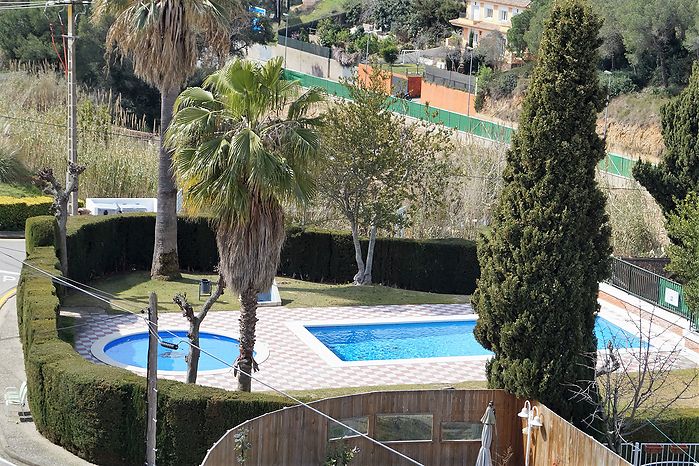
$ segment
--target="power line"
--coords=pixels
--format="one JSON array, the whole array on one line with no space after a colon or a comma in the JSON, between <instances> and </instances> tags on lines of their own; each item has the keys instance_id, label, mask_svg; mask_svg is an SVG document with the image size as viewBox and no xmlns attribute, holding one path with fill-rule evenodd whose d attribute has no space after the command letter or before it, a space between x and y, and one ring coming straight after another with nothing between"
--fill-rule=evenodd
<instances>
[{"instance_id":1,"label":"power line","mask_svg":"<svg viewBox=\"0 0 699 466\"><path fill-rule=\"evenodd\" d=\"M182 343L186 343L197 349L202 353L214 359L228 367L239 371L262 385L308 409L313 412L333 422L379 446L401 457L409 462L418 466L424 466L423 464L404 454L388 446L348 425L289 394L267 383L233 365L217 357L201 347L183 339L169 330L162 330L174 337L178 338ZM80 286L73 285L62 278L33 265L24 260L18 259L0 250L0 254L25 265L51 278L57 282L86 294L102 301L110 302L105 298L94 294L84 289ZM148 332L152 334L162 343L162 338L153 330L149 321L141 316L145 322L148 328ZM122 306L114 306L118 308L134 314L134 312ZM110 293L103 293L107 295Z\"/></svg>"},{"instance_id":2,"label":"power line","mask_svg":"<svg viewBox=\"0 0 699 466\"><path fill-rule=\"evenodd\" d=\"M88 129L81 129L84 131L102 135L106 134L115 136L131 138L146 141L154 141L158 136L154 134L151 136L142 136L112 132L102 132L98 130ZM7 115L0 114L0 118L4 118L9 120L13 120L61 128L63 129L68 128L68 124L61 124L42 121Z\"/></svg>"}]
</instances>

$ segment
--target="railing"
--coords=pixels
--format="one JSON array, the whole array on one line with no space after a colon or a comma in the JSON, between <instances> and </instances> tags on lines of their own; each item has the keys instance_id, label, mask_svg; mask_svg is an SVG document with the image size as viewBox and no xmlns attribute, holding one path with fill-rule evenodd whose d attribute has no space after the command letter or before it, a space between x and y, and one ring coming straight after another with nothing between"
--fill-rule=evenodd
<instances>
[{"instance_id":1,"label":"railing","mask_svg":"<svg viewBox=\"0 0 699 466\"><path fill-rule=\"evenodd\" d=\"M689 320L693 330L699 328L699 313L691 311L686 304L683 286L680 284L623 260L616 258L612 258L612 275L607 281L612 285L648 302Z\"/></svg>"},{"instance_id":2,"label":"railing","mask_svg":"<svg viewBox=\"0 0 699 466\"><path fill-rule=\"evenodd\" d=\"M435 123L440 123L457 130L469 133L481 138L499 142L510 143L514 129L508 126L415 102L398 99L391 97L394 101L391 107L392 111L411 117ZM344 98L350 98L346 88L341 83L326 79L286 69L284 73L286 78L298 80L303 87L317 87L323 89L329 94ZM627 178L632 178L632 171L635 161L609 152L606 157L597 164L599 169L610 174Z\"/></svg>"},{"instance_id":3,"label":"railing","mask_svg":"<svg viewBox=\"0 0 699 466\"><path fill-rule=\"evenodd\" d=\"M694 466L699 465L699 443L683 443L679 444L669 443L640 443L625 443L621 445L620 455L630 462L634 466L654 466L687 465Z\"/></svg>"}]
</instances>

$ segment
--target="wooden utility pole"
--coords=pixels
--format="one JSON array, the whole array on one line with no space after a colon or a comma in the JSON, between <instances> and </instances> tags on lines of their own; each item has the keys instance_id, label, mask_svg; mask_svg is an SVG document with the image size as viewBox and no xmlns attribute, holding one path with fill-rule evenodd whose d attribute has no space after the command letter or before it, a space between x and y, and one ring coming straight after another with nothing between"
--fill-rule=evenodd
<instances>
[{"instance_id":1,"label":"wooden utility pole","mask_svg":"<svg viewBox=\"0 0 699 466\"><path fill-rule=\"evenodd\" d=\"M68 90L68 160L69 163L77 164L77 111L76 107L77 103L76 82L75 53L75 41L77 37L75 29L74 0L68 0L67 7L68 24L67 28L67 68ZM70 194L69 205L69 215L77 215L78 211L78 188ZM66 187L70 181L70 175L67 171L66 178Z\"/></svg>"},{"instance_id":2,"label":"wooden utility pole","mask_svg":"<svg viewBox=\"0 0 699 466\"><path fill-rule=\"evenodd\" d=\"M149 322L149 340L147 364L147 405L146 466L155 466L156 462L156 436L157 414L157 374L158 336L157 309L157 295L152 291L149 296L148 320Z\"/></svg>"}]
</instances>

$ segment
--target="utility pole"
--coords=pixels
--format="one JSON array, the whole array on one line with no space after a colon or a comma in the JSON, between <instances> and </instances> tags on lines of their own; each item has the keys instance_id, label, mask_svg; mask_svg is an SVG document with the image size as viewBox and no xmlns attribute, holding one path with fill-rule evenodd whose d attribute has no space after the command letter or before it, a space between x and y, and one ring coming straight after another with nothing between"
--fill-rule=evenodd
<instances>
[{"instance_id":1,"label":"utility pole","mask_svg":"<svg viewBox=\"0 0 699 466\"><path fill-rule=\"evenodd\" d=\"M146 466L156 466L156 436L157 414L157 364L158 350L157 295L152 291L149 296L148 318L149 334L149 340L147 360L147 410L146 457Z\"/></svg>"},{"instance_id":2,"label":"utility pole","mask_svg":"<svg viewBox=\"0 0 699 466\"><path fill-rule=\"evenodd\" d=\"M68 126L69 130L68 139L68 161L77 164L77 115L76 102L77 98L76 89L75 48L75 41L77 38L75 29L74 0L68 0L67 6L68 26L66 40L67 38L67 68L68 90ZM68 211L70 215L77 215L78 211L78 187L70 194ZM70 175L68 170L66 176L66 187L70 182Z\"/></svg>"}]
</instances>

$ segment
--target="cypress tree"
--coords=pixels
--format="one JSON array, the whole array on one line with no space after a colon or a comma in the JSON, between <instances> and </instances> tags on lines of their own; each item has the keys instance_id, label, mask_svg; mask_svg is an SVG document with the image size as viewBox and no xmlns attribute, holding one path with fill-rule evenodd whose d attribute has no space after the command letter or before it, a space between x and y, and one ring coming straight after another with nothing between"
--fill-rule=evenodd
<instances>
[{"instance_id":1,"label":"cypress tree","mask_svg":"<svg viewBox=\"0 0 699 466\"><path fill-rule=\"evenodd\" d=\"M560 0L555 3L544 29L539 58L523 108L518 129L508 154L504 175L505 187L496 207L492 227L482 236L478 254L482 273L473 302L479 315L475 331L478 341L496 354L487 365L488 382L492 388L504 388L517 395L539 400L566 418L581 419L590 408L572 403L569 384L594 379L594 369L587 368L590 354L596 354L594 327L597 304L598 283L609 273L610 229L605 211L605 198L595 181L596 165L604 157L604 144L595 131L596 116L603 104L596 69L600 20L583 0Z\"/></svg>"},{"instance_id":2,"label":"cypress tree","mask_svg":"<svg viewBox=\"0 0 699 466\"><path fill-rule=\"evenodd\" d=\"M649 192L661 207L666 215L675 209L677 200L682 201L690 191L699 191L699 64L694 63L689 85L676 97L661 108L661 129L666 149L661 162L657 166L647 162L639 162L634 166L633 175Z\"/></svg>"}]
</instances>

